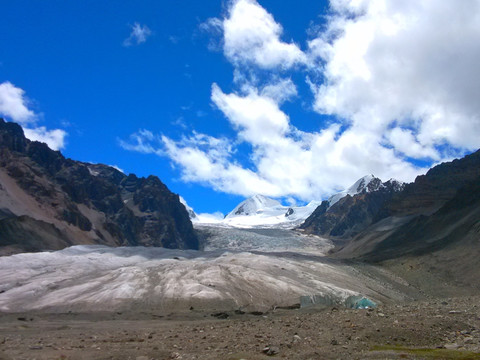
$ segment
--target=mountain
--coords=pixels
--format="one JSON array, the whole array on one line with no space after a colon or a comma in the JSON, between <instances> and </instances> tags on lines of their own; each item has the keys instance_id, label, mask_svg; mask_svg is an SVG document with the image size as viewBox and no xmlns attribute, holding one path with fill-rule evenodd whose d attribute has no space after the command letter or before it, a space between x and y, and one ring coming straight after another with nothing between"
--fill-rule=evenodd
<instances>
[{"instance_id":1,"label":"mountain","mask_svg":"<svg viewBox=\"0 0 480 360\"><path fill-rule=\"evenodd\" d=\"M185 206L180 203L178 195L172 193L157 177L139 178L133 174L127 175L107 165L85 163L65 158L60 152L51 150L46 144L26 139L20 126L0 119L0 254L60 249L70 245L83 244L100 244L112 246L139 245L186 249L196 249L199 245Z\"/></svg>"},{"instance_id":2,"label":"mountain","mask_svg":"<svg viewBox=\"0 0 480 360\"><path fill-rule=\"evenodd\" d=\"M357 234L373 223L386 202L392 198L395 194L403 189L404 184L393 179L383 182L371 174L360 179L348 189L332 196L327 200L322 202L300 227L307 233L325 236L348 238Z\"/></svg>"},{"instance_id":3,"label":"mountain","mask_svg":"<svg viewBox=\"0 0 480 360\"><path fill-rule=\"evenodd\" d=\"M365 192L371 192L376 190L380 187L382 183L380 179L375 177L374 175L366 175L355 182L352 186L345 190L336 194L332 195L328 200L330 207L336 203L341 199L348 195L353 196Z\"/></svg>"},{"instance_id":4,"label":"mountain","mask_svg":"<svg viewBox=\"0 0 480 360\"><path fill-rule=\"evenodd\" d=\"M230 213L226 215L226 218L231 218L239 216L257 215L262 213L266 210L281 208L284 209L280 202L262 195L255 195L243 201L233 209Z\"/></svg>"},{"instance_id":5,"label":"mountain","mask_svg":"<svg viewBox=\"0 0 480 360\"><path fill-rule=\"evenodd\" d=\"M424 175L417 177L413 183L403 185L401 190L394 184L387 184L372 192L346 196L330 207L327 200L301 225L305 232L327 236L333 239L337 246L330 256L356 262L374 263L396 274L407 281L411 287L436 296L443 297L476 294L480 289L479 274L480 260L480 150L463 158L444 163L432 168Z\"/></svg>"},{"instance_id":6,"label":"mountain","mask_svg":"<svg viewBox=\"0 0 480 360\"><path fill-rule=\"evenodd\" d=\"M216 224L237 227L271 227L276 226L288 228L292 228L298 225L310 215L320 203L313 201L305 206L284 206L278 201L262 195L255 195L239 203L232 211L227 214L223 220Z\"/></svg>"},{"instance_id":7,"label":"mountain","mask_svg":"<svg viewBox=\"0 0 480 360\"><path fill-rule=\"evenodd\" d=\"M396 194L385 204L379 212L376 221L367 229L356 237L340 251L342 256L362 258L374 261L379 261L409 254L417 254L427 253L445 246L452 241L457 242L473 234L477 234L480 226L480 216L478 208L480 208L480 150L463 158L441 164L431 169L424 175L417 177L415 182L406 185L403 191Z\"/></svg>"}]
</instances>

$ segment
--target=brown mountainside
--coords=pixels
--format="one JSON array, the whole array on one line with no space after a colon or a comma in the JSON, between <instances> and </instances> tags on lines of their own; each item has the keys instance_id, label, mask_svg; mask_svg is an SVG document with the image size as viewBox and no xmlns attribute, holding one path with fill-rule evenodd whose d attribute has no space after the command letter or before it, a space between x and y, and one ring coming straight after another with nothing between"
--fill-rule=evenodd
<instances>
[{"instance_id":1,"label":"brown mountainside","mask_svg":"<svg viewBox=\"0 0 480 360\"><path fill-rule=\"evenodd\" d=\"M139 245L186 249L198 249L198 241L185 207L180 203L178 195L172 193L157 177L139 178L132 174L126 175L110 166L85 163L65 158L60 152L49 149L47 145L26 139L20 126L0 119L0 254L30 251L53 250L76 244L101 244L113 246Z\"/></svg>"}]
</instances>

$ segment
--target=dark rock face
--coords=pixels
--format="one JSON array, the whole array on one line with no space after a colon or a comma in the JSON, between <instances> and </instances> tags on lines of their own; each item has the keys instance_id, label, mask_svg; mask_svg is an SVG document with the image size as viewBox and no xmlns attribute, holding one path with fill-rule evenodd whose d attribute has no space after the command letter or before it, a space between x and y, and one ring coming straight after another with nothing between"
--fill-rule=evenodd
<instances>
[{"instance_id":1,"label":"dark rock face","mask_svg":"<svg viewBox=\"0 0 480 360\"><path fill-rule=\"evenodd\" d=\"M382 184L371 182L372 188L354 196L347 196L343 198L329 208L327 202L322 203L300 227L308 233L338 238L344 240L351 239L365 231L372 225L389 218L401 218L423 216L428 217L440 209L449 201L455 197L458 190L480 177L480 150L463 158L441 164L432 168L424 175L417 177L414 183L401 186L396 181L389 181Z\"/></svg>"},{"instance_id":2,"label":"dark rock face","mask_svg":"<svg viewBox=\"0 0 480 360\"><path fill-rule=\"evenodd\" d=\"M0 247L14 244L14 249L33 251L56 249L75 244L105 244L113 246L130 245L156 246L185 249L198 249L198 241L185 207L180 203L178 195L171 193L168 189L157 177L139 178L132 174L127 176L114 168L105 165L84 163L64 158L60 152L49 149L47 145L39 142L32 142L25 138L21 127L13 123L7 123L0 119L0 210ZM16 236L23 232L29 236L35 233L36 226L43 231L39 231L33 242L25 243L27 236ZM26 244L22 248L22 241Z\"/></svg>"},{"instance_id":3,"label":"dark rock face","mask_svg":"<svg viewBox=\"0 0 480 360\"><path fill-rule=\"evenodd\" d=\"M395 193L402 188L397 181L388 181L382 184L380 180L376 178L369 184L370 188L369 191L364 191L354 196L347 195L334 204L329 208L329 201L323 201L319 207L310 215L300 227L308 233L319 235L344 238L351 237L362 231L374 222L379 213L383 208L384 204L393 197Z\"/></svg>"},{"instance_id":4,"label":"dark rock face","mask_svg":"<svg viewBox=\"0 0 480 360\"><path fill-rule=\"evenodd\" d=\"M291 208L289 208L285 214L285 217L287 217L293 214L294 214L294 210Z\"/></svg>"},{"instance_id":5,"label":"dark rock face","mask_svg":"<svg viewBox=\"0 0 480 360\"><path fill-rule=\"evenodd\" d=\"M437 211L429 216L421 214L414 217L403 225L385 234L380 242L368 251L359 253L357 257L366 260L376 262L407 255L419 256L435 252L449 246L456 245L470 241L471 245L464 248L471 248L470 254L480 252L478 241L480 237L480 176L474 180L460 187L453 197L448 201ZM356 241L361 241L363 237L359 237ZM476 262L478 268L478 256Z\"/></svg>"},{"instance_id":6,"label":"dark rock face","mask_svg":"<svg viewBox=\"0 0 480 360\"><path fill-rule=\"evenodd\" d=\"M345 258L353 258L371 262L376 262L409 257L421 258L420 262L439 269L452 276L458 281L467 275L472 279L478 279L472 269L478 269L478 262L480 258L480 191L480 150L461 159L439 165L433 168L425 175L417 177L414 183L406 185L404 190L395 193L379 207L370 224L360 232L348 237L341 248L337 248L335 256ZM333 224L337 226L342 222L338 221Z\"/></svg>"},{"instance_id":7,"label":"dark rock face","mask_svg":"<svg viewBox=\"0 0 480 360\"><path fill-rule=\"evenodd\" d=\"M396 195L392 199L385 207L381 217L394 216L400 216L423 213L427 215L439 209L446 202L453 198L458 190L480 176L480 150L461 159L457 159L450 162L443 163L430 169L426 174L416 178L414 183L407 184L404 190Z\"/></svg>"}]
</instances>

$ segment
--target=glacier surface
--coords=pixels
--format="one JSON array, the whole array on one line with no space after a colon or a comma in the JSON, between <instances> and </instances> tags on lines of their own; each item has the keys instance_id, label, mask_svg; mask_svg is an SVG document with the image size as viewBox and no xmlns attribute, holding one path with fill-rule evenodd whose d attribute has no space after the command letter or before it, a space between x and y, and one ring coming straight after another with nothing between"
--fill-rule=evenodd
<instances>
[{"instance_id":1,"label":"glacier surface","mask_svg":"<svg viewBox=\"0 0 480 360\"><path fill-rule=\"evenodd\" d=\"M101 246L73 246L60 251L19 254L0 258L0 311L10 312L35 311L115 311L127 309L165 311L187 311L192 307L196 309L223 309L266 310L280 306L288 306L299 303L301 296L317 294L343 299L360 294L377 299L387 294L391 297L399 296L381 282L362 275L352 266L326 258L324 254L333 246L328 240L295 234L288 230L274 229L250 230L215 228L208 229L212 232L212 241L206 244L207 251L181 250L172 250L161 248L127 247L112 248Z\"/></svg>"}]
</instances>

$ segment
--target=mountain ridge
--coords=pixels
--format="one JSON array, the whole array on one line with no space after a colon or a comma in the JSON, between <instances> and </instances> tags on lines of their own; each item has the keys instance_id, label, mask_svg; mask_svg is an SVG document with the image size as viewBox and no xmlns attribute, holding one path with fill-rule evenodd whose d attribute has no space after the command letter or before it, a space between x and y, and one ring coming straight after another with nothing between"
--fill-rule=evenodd
<instances>
[{"instance_id":1,"label":"mountain ridge","mask_svg":"<svg viewBox=\"0 0 480 360\"><path fill-rule=\"evenodd\" d=\"M178 195L173 194L157 177L138 178L134 174L126 175L108 165L84 163L66 158L58 151L51 150L46 144L26 139L21 126L0 120L0 253L10 253L59 249L76 244L100 244L112 246L131 245L158 246L173 248L198 248L198 241L184 205L180 203Z\"/></svg>"}]
</instances>

